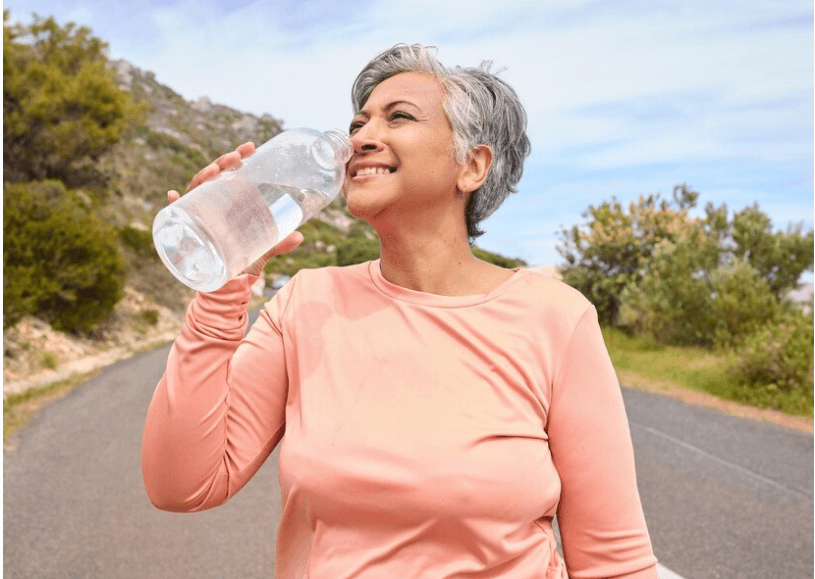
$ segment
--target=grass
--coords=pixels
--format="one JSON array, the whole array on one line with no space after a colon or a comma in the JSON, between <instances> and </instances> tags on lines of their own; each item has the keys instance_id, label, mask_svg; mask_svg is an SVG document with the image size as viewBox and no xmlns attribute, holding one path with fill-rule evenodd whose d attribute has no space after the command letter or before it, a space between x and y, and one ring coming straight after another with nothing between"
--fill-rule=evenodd
<instances>
[{"instance_id":1,"label":"grass","mask_svg":"<svg viewBox=\"0 0 815 579\"><path fill-rule=\"evenodd\" d=\"M666 383L711 394L720 398L760 408L771 408L792 415L813 416L813 409L811 400L797 392L788 393L773 391L761 386L749 387L736 384L729 375L728 369L735 359L733 354L721 353L698 347L678 346L666 346L644 337L637 336L631 337L616 329L603 328L603 334L612 362L617 370L630 373L649 380Z\"/></svg>"},{"instance_id":2,"label":"grass","mask_svg":"<svg viewBox=\"0 0 815 579\"><path fill-rule=\"evenodd\" d=\"M70 392L97 373L91 372L81 375L77 375L62 381L41 388L35 387L20 393L10 395L3 400L3 449L8 449L12 447L12 438L21 428L28 424L33 416L49 403L62 397Z\"/></svg>"}]
</instances>

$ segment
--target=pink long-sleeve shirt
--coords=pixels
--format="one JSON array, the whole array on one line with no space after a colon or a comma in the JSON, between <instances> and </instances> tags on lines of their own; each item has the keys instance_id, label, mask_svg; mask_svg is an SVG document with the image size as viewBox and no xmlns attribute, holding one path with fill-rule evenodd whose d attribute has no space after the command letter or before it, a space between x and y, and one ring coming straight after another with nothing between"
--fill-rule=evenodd
<instances>
[{"instance_id":1,"label":"pink long-sleeve shirt","mask_svg":"<svg viewBox=\"0 0 815 579\"><path fill-rule=\"evenodd\" d=\"M416 292L387 282L376 261L355 266L302 271L266 305L245 338L251 276L239 277L217 292L198 294L188 309L185 326L175 343L149 409L143 441L143 474L149 498L159 509L194 512L223 504L247 482L282 439L279 464L282 510L277 547L277 579L470 578L590 578L656 578L655 562L636 486L633 451L620 389L598 327L595 310L582 295L559 281L523 269L487 295L452 297ZM552 521L557 514L566 564L558 557Z\"/></svg>"}]
</instances>

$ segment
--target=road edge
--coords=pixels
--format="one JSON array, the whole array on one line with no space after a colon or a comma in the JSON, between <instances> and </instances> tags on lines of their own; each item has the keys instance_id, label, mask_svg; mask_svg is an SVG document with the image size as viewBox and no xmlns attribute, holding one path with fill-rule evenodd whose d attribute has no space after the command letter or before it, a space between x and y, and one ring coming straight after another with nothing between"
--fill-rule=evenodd
<instances>
[{"instance_id":1,"label":"road edge","mask_svg":"<svg viewBox=\"0 0 815 579\"><path fill-rule=\"evenodd\" d=\"M776 410L758 408L723 399L702 391L685 388L675 384L650 380L629 371L617 370L618 380L623 387L665 395L692 404L718 410L737 417L758 420L812 434L815 433L815 425L812 418L786 414Z\"/></svg>"}]
</instances>

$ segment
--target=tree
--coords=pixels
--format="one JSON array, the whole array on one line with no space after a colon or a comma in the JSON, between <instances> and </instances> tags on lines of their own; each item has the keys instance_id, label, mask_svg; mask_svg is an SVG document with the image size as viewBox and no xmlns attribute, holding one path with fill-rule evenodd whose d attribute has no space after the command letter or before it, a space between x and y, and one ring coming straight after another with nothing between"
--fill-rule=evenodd
<instances>
[{"instance_id":1,"label":"tree","mask_svg":"<svg viewBox=\"0 0 815 579\"><path fill-rule=\"evenodd\" d=\"M674 241L662 240L650 257L639 280L626 286L620 294L621 308L618 323L632 328L638 333L644 332L650 334L660 343L710 345L709 328L714 322L709 284L699 272L703 271L695 247L702 232L698 229L694 234Z\"/></svg>"},{"instance_id":2,"label":"tree","mask_svg":"<svg viewBox=\"0 0 815 579\"><path fill-rule=\"evenodd\" d=\"M145 108L134 104L128 93L119 89L107 64L106 43L91 35L90 29L69 23L62 27L52 18L43 19L35 15L33 23L27 26L9 23L9 10L4 10L4 136L4 180L14 182L59 179L71 187L105 185L105 178L95 167L95 162L121 138L123 132L142 117Z\"/></svg>"},{"instance_id":3,"label":"tree","mask_svg":"<svg viewBox=\"0 0 815 579\"><path fill-rule=\"evenodd\" d=\"M115 232L86 210L80 200L69 192L59 180L34 183L4 184L3 215L4 226L3 261L3 290L4 328L11 326L25 315L32 314L51 323L55 329L88 333L107 318L122 295L124 280L124 263L117 249Z\"/></svg>"},{"instance_id":4,"label":"tree","mask_svg":"<svg viewBox=\"0 0 815 579\"><path fill-rule=\"evenodd\" d=\"M766 281L770 289L781 300L786 292L797 287L801 274L807 270L813 270L813 230L804 231L803 224L791 226L784 232L773 232L770 218L760 211L757 202L735 214L732 221L732 238L735 245L733 252L734 256L745 260L753 266L760 277Z\"/></svg>"},{"instance_id":5,"label":"tree","mask_svg":"<svg viewBox=\"0 0 815 579\"><path fill-rule=\"evenodd\" d=\"M636 333L648 333L661 343L727 348L740 346L746 338L775 321L782 315L783 309L767 284L750 264L739 258L732 263L710 268L708 258L698 250L701 231L694 236L683 238L676 242L663 242L649 260L647 270L638 284L630 284L621 294L622 304L619 323L631 327Z\"/></svg>"},{"instance_id":6,"label":"tree","mask_svg":"<svg viewBox=\"0 0 815 579\"><path fill-rule=\"evenodd\" d=\"M590 206L582 216L590 221L584 226L577 225L561 231L561 243L557 249L567 262L561 270L563 280L583 293L596 307L600 321L606 325L616 325L621 303L621 294L624 288L641 280L647 262L660 242L677 240L694 228L699 227L699 221L688 218L688 211L695 206L699 194L683 184L674 187L673 202L661 198L659 193L640 197L636 203L630 203L627 212L616 198L596 206Z\"/></svg>"},{"instance_id":7,"label":"tree","mask_svg":"<svg viewBox=\"0 0 815 579\"><path fill-rule=\"evenodd\" d=\"M696 204L699 195L684 185L674 187L673 202L661 200L659 195L642 196L625 211L616 199L588 209L584 216L590 218L587 224L562 230L562 245L557 248L567 261L561 272L565 281L582 292L597 308L601 322L607 325L630 325L635 329L647 329L666 340L680 343L727 344L739 339L758 320L771 319L787 291L795 287L802 272L813 268L813 232L800 225L788 228L786 232L773 232L771 220L755 204L738 212L729 220L726 204L716 207L708 203L703 217L690 217L689 212ZM624 299L628 305L622 322L620 318Z\"/></svg>"}]
</instances>

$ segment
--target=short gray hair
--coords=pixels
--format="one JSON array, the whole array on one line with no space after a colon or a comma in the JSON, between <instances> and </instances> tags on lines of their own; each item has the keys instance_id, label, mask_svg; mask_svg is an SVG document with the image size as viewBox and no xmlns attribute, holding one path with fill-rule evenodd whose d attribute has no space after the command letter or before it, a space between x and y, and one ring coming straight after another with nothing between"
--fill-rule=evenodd
<instances>
[{"instance_id":1,"label":"short gray hair","mask_svg":"<svg viewBox=\"0 0 815 579\"><path fill-rule=\"evenodd\" d=\"M517 192L516 186L522 176L524 160L530 151L530 142L526 135L527 115L516 93L507 82L490 72L491 62L485 61L477 68L446 68L435 57L435 49L418 44L408 45L400 44L375 56L357 76L352 88L352 103L355 115L364 106L376 86L388 78L403 72L420 72L439 78L446 93L444 109L453 131L452 154L458 162L463 162L470 151L482 144L489 146L493 152L493 163L484 184L470 195L465 211L467 230L471 242L484 233L477 225L492 214L511 193Z\"/></svg>"}]
</instances>

